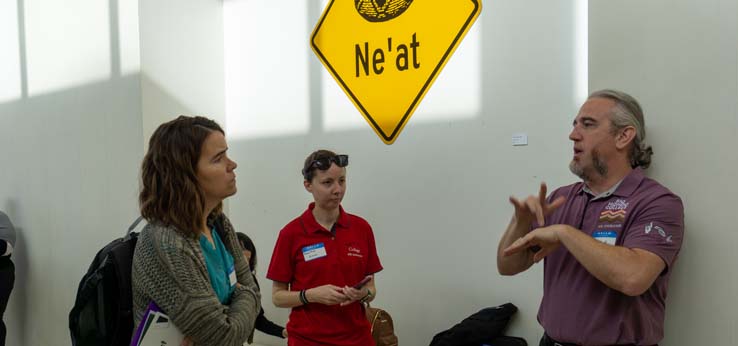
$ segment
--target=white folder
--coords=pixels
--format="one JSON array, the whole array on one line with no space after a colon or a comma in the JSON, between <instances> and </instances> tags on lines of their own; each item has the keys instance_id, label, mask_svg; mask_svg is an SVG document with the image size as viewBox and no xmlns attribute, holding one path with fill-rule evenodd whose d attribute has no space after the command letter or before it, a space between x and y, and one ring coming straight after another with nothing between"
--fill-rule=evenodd
<instances>
[{"instance_id":1,"label":"white folder","mask_svg":"<svg viewBox=\"0 0 738 346\"><path fill-rule=\"evenodd\" d=\"M144 315L133 339L130 346L179 346L185 337L171 321L169 317L152 301L148 307Z\"/></svg>"}]
</instances>

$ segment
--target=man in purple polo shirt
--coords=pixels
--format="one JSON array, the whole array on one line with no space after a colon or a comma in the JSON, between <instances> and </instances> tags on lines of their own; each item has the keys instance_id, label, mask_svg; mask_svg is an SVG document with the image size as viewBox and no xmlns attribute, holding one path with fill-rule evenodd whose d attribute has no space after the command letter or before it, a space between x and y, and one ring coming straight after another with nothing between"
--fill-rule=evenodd
<instances>
[{"instance_id":1,"label":"man in purple polo shirt","mask_svg":"<svg viewBox=\"0 0 738 346\"><path fill-rule=\"evenodd\" d=\"M522 200L509 197L515 209L513 217L499 244L497 262L499 272L504 275L516 275L544 258L544 293L537 318L545 330L540 346L575 345L597 346L622 345L656 345L663 337L664 313L669 278L682 243L684 230L682 202L679 197L657 182L645 176L642 170L650 165L651 147L646 145L643 112L635 99L620 91L602 90L591 94L578 113L569 137L573 142L573 157L569 169L583 180L556 190L546 198L546 185L542 184L538 195Z\"/></svg>"}]
</instances>

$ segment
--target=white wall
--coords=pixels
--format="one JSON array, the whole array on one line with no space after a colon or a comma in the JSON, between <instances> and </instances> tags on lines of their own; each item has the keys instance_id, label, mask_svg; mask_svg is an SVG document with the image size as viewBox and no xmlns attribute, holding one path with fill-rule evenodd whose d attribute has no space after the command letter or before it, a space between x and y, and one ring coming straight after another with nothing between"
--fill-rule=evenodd
<instances>
[{"instance_id":1,"label":"white wall","mask_svg":"<svg viewBox=\"0 0 738 346\"><path fill-rule=\"evenodd\" d=\"M260 280L268 282L263 276L279 229L305 207L310 196L301 189L299 170L304 155L320 146L351 154L349 191L344 204L347 209L367 218L376 230L379 252L386 269L377 276L380 295L376 304L392 311L403 345L425 345L434 334L482 307L512 301L521 308L508 333L525 337L530 344L537 344L541 331L535 317L541 293L541 267L512 278L501 278L494 269L495 246L511 212L505 196L531 194L542 179L555 186L576 180L566 169L570 144L566 137L581 96L578 69L587 68L587 59L578 60L579 43L589 35L589 91L607 87L620 88L637 96L646 110L649 138L657 153L649 173L681 195L686 205L687 238L671 283L664 345L712 344L727 345L737 344L734 292L738 291L734 250L737 238L730 221L731 196L737 192L732 181L738 167L735 149L738 124L738 14L735 1L589 1L589 31L582 33L575 16L582 2L507 1L485 2L476 44L471 32L445 71L454 70L453 62L479 45L482 57L480 85L445 80L443 73L423 104L439 101L453 102L448 93L430 94L436 89L459 88L482 94L479 113L434 115L433 120L420 109L393 147L384 146L361 120L350 126L335 126L332 112L338 109L347 117L360 117L334 89L314 56L309 57L306 92L290 83L285 98L277 87L246 91L244 98L278 100L282 114L301 126L280 132L276 126L257 134L253 129L229 128L235 160L240 161L239 176L240 192L231 200L231 214L239 229L253 235L260 253ZM260 115L271 111L254 104L229 108L234 102L227 99L228 119L236 118L244 124L266 128ZM310 5L307 27L283 25L281 30L307 37L321 10ZM527 132L531 138L529 147L510 148L509 139L512 132ZM283 323L288 312L265 303L267 315ZM274 74L275 79L304 74L301 64L292 64L290 74ZM302 100L304 93L310 94L308 115L300 100L290 109L290 99ZM257 46L271 37L242 32ZM264 336L256 339L276 346L284 343ZM292 45L277 53L303 54ZM275 20L266 12L258 13L262 21ZM287 9L288 17L301 18ZM469 73L462 67L453 74Z\"/></svg>"},{"instance_id":2,"label":"white wall","mask_svg":"<svg viewBox=\"0 0 738 346\"><path fill-rule=\"evenodd\" d=\"M133 0L73 0L62 3L46 0L22 0L2 3L0 45L3 78L0 85L0 208L8 213L18 230L18 242L14 256L17 279L5 320L8 325L8 345L60 345L69 343L68 313L73 303L78 283L96 252L109 241L121 235L137 214L138 179L140 163L148 137L159 124L180 114L203 114L224 123L224 94L222 2L215 0L180 2L140 2Z\"/></svg>"},{"instance_id":3,"label":"white wall","mask_svg":"<svg viewBox=\"0 0 738 346\"><path fill-rule=\"evenodd\" d=\"M391 311L402 345L427 345L434 335L480 309L512 301L521 308L509 333L526 337L531 344L541 336L535 316L542 290L540 266L516 278L502 278L496 273L495 260L496 244L512 213L506 196L535 193L541 179L556 186L573 180L567 170L570 148L567 137L575 110L575 2L505 0L484 2L484 9L475 27L456 52L397 141L391 147L383 144L352 106L345 108L344 117L360 120L357 126L337 126L327 113L342 108L347 96L335 93L335 84L309 49L309 35L323 8L312 2L305 10L284 5L279 11L266 11L277 4L260 6L258 1L243 0L253 11L243 14L244 22L257 21L279 23L279 31L301 35L296 44L276 45L263 56L250 57L251 68L234 69L253 84L272 85L255 77L273 56L307 56L308 65L295 60L284 72L277 68L269 69L271 78L285 81L284 91L280 86L234 91L235 84L227 84L227 93L243 94L243 99L271 99L284 117L306 124L283 131L253 121L265 131L259 133L229 126L231 154L238 163L239 193L231 199L231 216L238 230L251 234L259 251L258 278L267 289L272 284L264 277L279 229L304 210L311 197L303 190L300 169L305 156L316 148L326 147L350 155L348 192L343 204L347 210L364 217L373 225L384 270L376 276L379 296L375 304ZM233 118L265 121L260 115L273 113L260 103L232 106L239 100L227 99L227 124L236 124ZM479 94L477 107L463 106L441 113L423 106L429 104L453 105L452 90ZM234 43L257 51L259 40L270 40L272 27L264 26L265 34L247 31L226 34ZM267 316L283 324L289 311L271 306L266 288L263 303ZM511 135L516 132L528 132L530 145L526 147L511 147ZM271 337L257 335L258 341L275 345L285 344ZM310 97L307 111L301 100L306 94ZM465 109L477 109L471 113L463 113Z\"/></svg>"},{"instance_id":4,"label":"white wall","mask_svg":"<svg viewBox=\"0 0 738 346\"><path fill-rule=\"evenodd\" d=\"M682 251L672 276L667 304L666 336L662 345L738 345L738 301L734 298L738 288L738 263L735 250L738 240L735 223L730 216L735 215L734 197L738 191L735 182L738 171L738 74L738 2L732 0L622 1L600 1L590 2L590 85L592 89L614 87L628 91L638 98L644 106L649 137L655 152L654 161L649 173L682 197L685 207L686 233Z\"/></svg>"},{"instance_id":5,"label":"white wall","mask_svg":"<svg viewBox=\"0 0 738 346\"><path fill-rule=\"evenodd\" d=\"M141 60L143 113L143 136L146 148L150 136L159 125L180 115L202 115L218 121L221 125L225 126L223 34L223 0L190 0L186 1L166 0L156 1L140 1Z\"/></svg>"},{"instance_id":6,"label":"white wall","mask_svg":"<svg viewBox=\"0 0 738 346\"><path fill-rule=\"evenodd\" d=\"M532 346L542 333L535 318L542 290L541 267L512 278L498 276L494 265L496 244L512 212L506 196L533 194L542 179L554 187L574 180L567 168L570 145L567 135L582 92L581 27L578 21L582 1L512 0L485 1L483 13L394 145L385 146L343 96L309 49L309 34L322 9L319 1L293 6L254 0L127 1L68 0L62 5L50 0L15 0L0 3L0 208L9 214L20 232L16 250L17 282L5 319L8 324L8 345L59 345L68 343L67 317L78 282L96 251L123 230L136 213L138 170L146 140L157 125L181 113L206 115L227 124L232 156L238 161L239 193L230 200L230 214L238 229L253 236L260 254L259 278L266 289L271 285L264 277L278 229L301 212L310 199L301 184L300 163L309 152L322 146L352 155L345 208L368 219L374 228L384 270L377 277L379 295L376 305L390 310L403 345L426 345L433 335L481 308L511 301L521 309L507 334L525 337ZM651 174L683 197L687 213L687 238L669 290L665 345L736 345L738 273L734 248L738 242L729 218L738 164L735 152L738 124L738 10L731 0L614 1L589 1L589 88L616 87L632 93L643 102L655 155ZM264 308L270 318L283 324L289 311L272 307L265 288ZM510 136L526 131L530 146L511 147ZM286 70L273 68L279 55L297 58ZM456 107L455 91L477 94ZM283 341L257 334L257 342L283 346ZM249 66L237 63L240 56L248 57ZM249 28L252 22L272 24Z\"/></svg>"},{"instance_id":7,"label":"white wall","mask_svg":"<svg viewBox=\"0 0 738 346\"><path fill-rule=\"evenodd\" d=\"M18 78L0 78L0 89L18 91L0 101L0 208L8 214L16 226L18 238L13 259L16 265L16 282L4 319L8 326L7 345L69 345L68 313L72 306L78 284L96 251L113 238L121 235L136 213L135 207L138 169L142 148L137 13L137 2L132 0L72 0L61 2L50 0L3 1L2 26L11 29L0 31L0 60L7 71Z\"/></svg>"}]
</instances>

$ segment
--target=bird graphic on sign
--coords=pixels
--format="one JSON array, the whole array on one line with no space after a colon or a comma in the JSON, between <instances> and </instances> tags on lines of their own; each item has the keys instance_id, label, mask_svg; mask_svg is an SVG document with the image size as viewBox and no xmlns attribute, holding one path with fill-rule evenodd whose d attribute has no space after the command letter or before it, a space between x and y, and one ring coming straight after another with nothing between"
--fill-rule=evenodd
<instances>
[{"instance_id":1,"label":"bird graphic on sign","mask_svg":"<svg viewBox=\"0 0 738 346\"><path fill-rule=\"evenodd\" d=\"M382 22L391 20L399 16L406 11L411 4L413 0L355 0L355 6L359 14L368 21L373 22Z\"/></svg>"}]
</instances>

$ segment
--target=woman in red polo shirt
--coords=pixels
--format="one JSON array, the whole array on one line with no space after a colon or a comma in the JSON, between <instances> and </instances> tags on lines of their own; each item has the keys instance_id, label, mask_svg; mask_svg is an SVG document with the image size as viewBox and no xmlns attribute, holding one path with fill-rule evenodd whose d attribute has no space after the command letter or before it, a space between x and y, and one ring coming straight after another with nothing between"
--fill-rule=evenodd
<instances>
[{"instance_id":1,"label":"woman in red polo shirt","mask_svg":"<svg viewBox=\"0 0 738 346\"><path fill-rule=\"evenodd\" d=\"M362 302L374 300L376 289L373 274L382 269L376 250L373 232L369 224L362 218L345 212L340 205L346 190L346 167L348 163L348 155L338 155L328 150L317 150L307 157L302 171L305 189L313 195L314 200L304 212L281 229L266 277L273 280L272 300L277 307L292 308L287 326L289 346L322 346L326 345L355 346L374 345ZM358 286L368 275L371 279L362 286Z\"/></svg>"}]
</instances>

